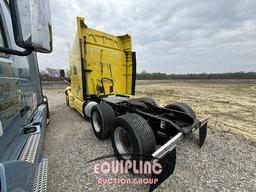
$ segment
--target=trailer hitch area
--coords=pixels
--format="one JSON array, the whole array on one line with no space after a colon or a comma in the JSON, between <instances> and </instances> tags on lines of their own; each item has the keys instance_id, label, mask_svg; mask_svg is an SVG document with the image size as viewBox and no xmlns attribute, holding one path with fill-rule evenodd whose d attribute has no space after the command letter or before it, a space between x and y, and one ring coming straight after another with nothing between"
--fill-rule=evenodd
<instances>
[{"instance_id":1,"label":"trailer hitch area","mask_svg":"<svg viewBox=\"0 0 256 192\"><path fill-rule=\"evenodd\" d=\"M198 129L199 129L199 147L201 148L203 145L207 135L207 129L208 119L210 118L205 118L203 119L198 121L198 123L195 123L197 124L193 127L192 132L193 132Z\"/></svg>"},{"instance_id":2,"label":"trailer hitch area","mask_svg":"<svg viewBox=\"0 0 256 192\"><path fill-rule=\"evenodd\" d=\"M152 178L157 181L156 182L150 185L150 187L149 192L151 192L164 182L169 176L173 174L175 168L176 160L176 146L179 141L183 139L183 133L180 132L173 137L161 147L152 154L153 160L154 158L153 162L157 161L157 162L161 164L162 168L162 172L160 174L156 174L152 173Z\"/></svg>"}]
</instances>

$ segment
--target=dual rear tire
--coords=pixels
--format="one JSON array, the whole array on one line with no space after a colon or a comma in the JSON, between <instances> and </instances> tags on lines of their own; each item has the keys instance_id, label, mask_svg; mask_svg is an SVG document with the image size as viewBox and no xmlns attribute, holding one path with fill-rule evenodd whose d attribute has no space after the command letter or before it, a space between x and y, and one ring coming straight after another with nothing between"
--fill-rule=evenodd
<instances>
[{"instance_id":1,"label":"dual rear tire","mask_svg":"<svg viewBox=\"0 0 256 192\"><path fill-rule=\"evenodd\" d=\"M114 112L111 106L105 103L95 105L92 109L91 118L92 127L96 137L102 140L107 138L110 136L114 152L117 157L122 160L141 159L152 154L155 150L156 142L154 134L152 129L144 118L137 114L133 113L127 113L123 115L116 117Z\"/></svg>"},{"instance_id":2,"label":"dual rear tire","mask_svg":"<svg viewBox=\"0 0 256 192\"><path fill-rule=\"evenodd\" d=\"M116 118L112 125L111 132L111 140L114 151L118 158L119 159L123 159L127 160L134 159L144 159L149 157L155 150L156 143L154 134L152 129L144 118L134 113L127 113L123 115Z\"/></svg>"},{"instance_id":3,"label":"dual rear tire","mask_svg":"<svg viewBox=\"0 0 256 192\"><path fill-rule=\"evenodd\" d=\"M95 135L98 139L103 140L109 137L110 132L110 128L111 124L115 118L115 114L111 106L105 103L94 105L91 112L91 122L93 130Z\"/></svg>"},{"instance_id":4,"label":"dual rear tire","mask_svg":"<svg viewBox=\"0 0 256 192\"><path fill-rule=\"evenodd\" d=\"M183 112L189 115L194 118L196 118L196 115L192 108L186 104L181 102L176 102L169 104L164 108L176 110L182 112Z\"/></svg>"},{"instance_id":5,"label":"dual rear tire","mask_svg":"<svg viewBox=\"0 0 256 192\"><path fill-rule=\"evenodd\" d=\"M194 118L196 118L196 115L192 108L186 104L181 102L175 102L168 104L165 108L174 110L186 113L187 114ZM164 133L158 131L156 135L158 143L159 144L161 145L167 142L170 138L170 136Z\"/></svg>"},{"instance_id":6,"label":"dual rear tire","mask_svg":"<svg viewBox=\"0 0 256 192\"><path fill-rule=\"evenodd\" d=\"M111 106L105 103L94 105L91 112L91 121L94 133L100 140L106 139L111 137L112 146L115 154L117 155L118 159L124 160L141 159L145 159L145 157L149 157L155 150L156 144L156 139L154 133L152 129L146 120L141 116L137 114L133 113L127 113L123 115L116 117L114 111ZM194 118L196 118L194 111L187 105L183 103L175 102L177 103L172 103L166 106L166 108L175 110L180 111L186 113ZM157 133L156 136L158 141L161 141L161 145L162 144L169 140L171 137L163 133ZM148 100L143 102L149 103L152 105L156 105Z\"/></svg>"}]
</instances>

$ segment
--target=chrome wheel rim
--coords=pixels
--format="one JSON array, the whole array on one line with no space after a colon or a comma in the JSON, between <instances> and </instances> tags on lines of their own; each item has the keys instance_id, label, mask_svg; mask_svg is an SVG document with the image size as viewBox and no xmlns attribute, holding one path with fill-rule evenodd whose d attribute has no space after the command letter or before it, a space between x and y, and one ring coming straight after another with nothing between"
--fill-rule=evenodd
<instances>
[{"instance_id":1,"label":"chrome wheel rim","mask_svg":"<svg viewBox=\"0 0 256 192\"><path fill-rule=\"evenodd\" d=\"M114 135L114 139L115 145L119 154L120 154L122 158L127 160L130 159L131 159L131 155L124 155L127 154L131 154L133 153L133 149L132 145L131 140L127 132L121 127L117 127L115 130Z\"/></svg>"}]
</instances>

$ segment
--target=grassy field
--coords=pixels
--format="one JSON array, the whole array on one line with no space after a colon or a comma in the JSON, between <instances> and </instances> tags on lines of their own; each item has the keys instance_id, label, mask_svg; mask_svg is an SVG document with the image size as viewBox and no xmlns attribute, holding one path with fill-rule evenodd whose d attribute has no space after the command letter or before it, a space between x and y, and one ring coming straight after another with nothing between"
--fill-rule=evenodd
<instances>
[{"instance_id":1,"label":"grassy field","mask_svg":"<svg viewBox=\"0 0 256 192\"><path fill-rule=\"evenodd\" d=\"M178 101L184 102L191 106L200 117L210 117L209 126L214 130L220 130L225 132L229 132L241 135L249 139L256 140L256 80L168 80L138 80L136 88L136 97L144 96L154 98L160 106L164 106L171 102ZM43 88L50 90L56 90L59 92L64 92L66 85L64 84L56 84L52 83L44 83Z\"/></svg>"},{"instance_id":2,"label":"grassy field","mask_svg":"<svg viewBox=\"0 0 256 192\"><path fill-rule=\"evenodd\" d=\"M256 80L185 80L162 81L154 80L150 81L137 81L136 96L145 96L154 98L160 106L164 106L170 102L177 101L185 102L193 108L199 116L206 117L210 117L210 121L209 124L210 128L233 133L238 134L250 139L256 140Z\"/></svg>"}]
</instances>

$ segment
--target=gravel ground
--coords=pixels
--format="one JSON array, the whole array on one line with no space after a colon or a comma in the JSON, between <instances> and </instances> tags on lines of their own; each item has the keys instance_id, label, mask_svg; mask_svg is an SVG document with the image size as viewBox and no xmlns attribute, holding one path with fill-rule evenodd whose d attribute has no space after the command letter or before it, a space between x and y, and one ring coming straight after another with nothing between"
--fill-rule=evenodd
<instances>
[{"instance_id":1,"label":"gravel ground","mask_svg":"<svg viewBox=\"0 0 256 192\"><path fill-rule=\"evenodd\" d=\"M46 131L45 154L49 158L48 179L48 191L53 192L73 191L77 192L81 191L117 191L121 192L134 191L148 191L148 186L138 185L97 185L96 182L99 177L91 173L92 166L85 163L99 156L113 154L110 140L102 141L97 140L93 133L90 123L84 119L74 110L65 105L65 97L62 90L48 90L43 91L48 97L50 105L51 122ZM158 192L183 191L210 191L255 191L256 187L256 144L254 142L232 134L216 131L210 127L207 139L205 144L200 150L196 143L198 139L197 135L194 135L183 142L177 147L177 161L175 173L170 177L158 188ZM134 177L132 174L124 177Z\"/></svg>"}]
</instances>

